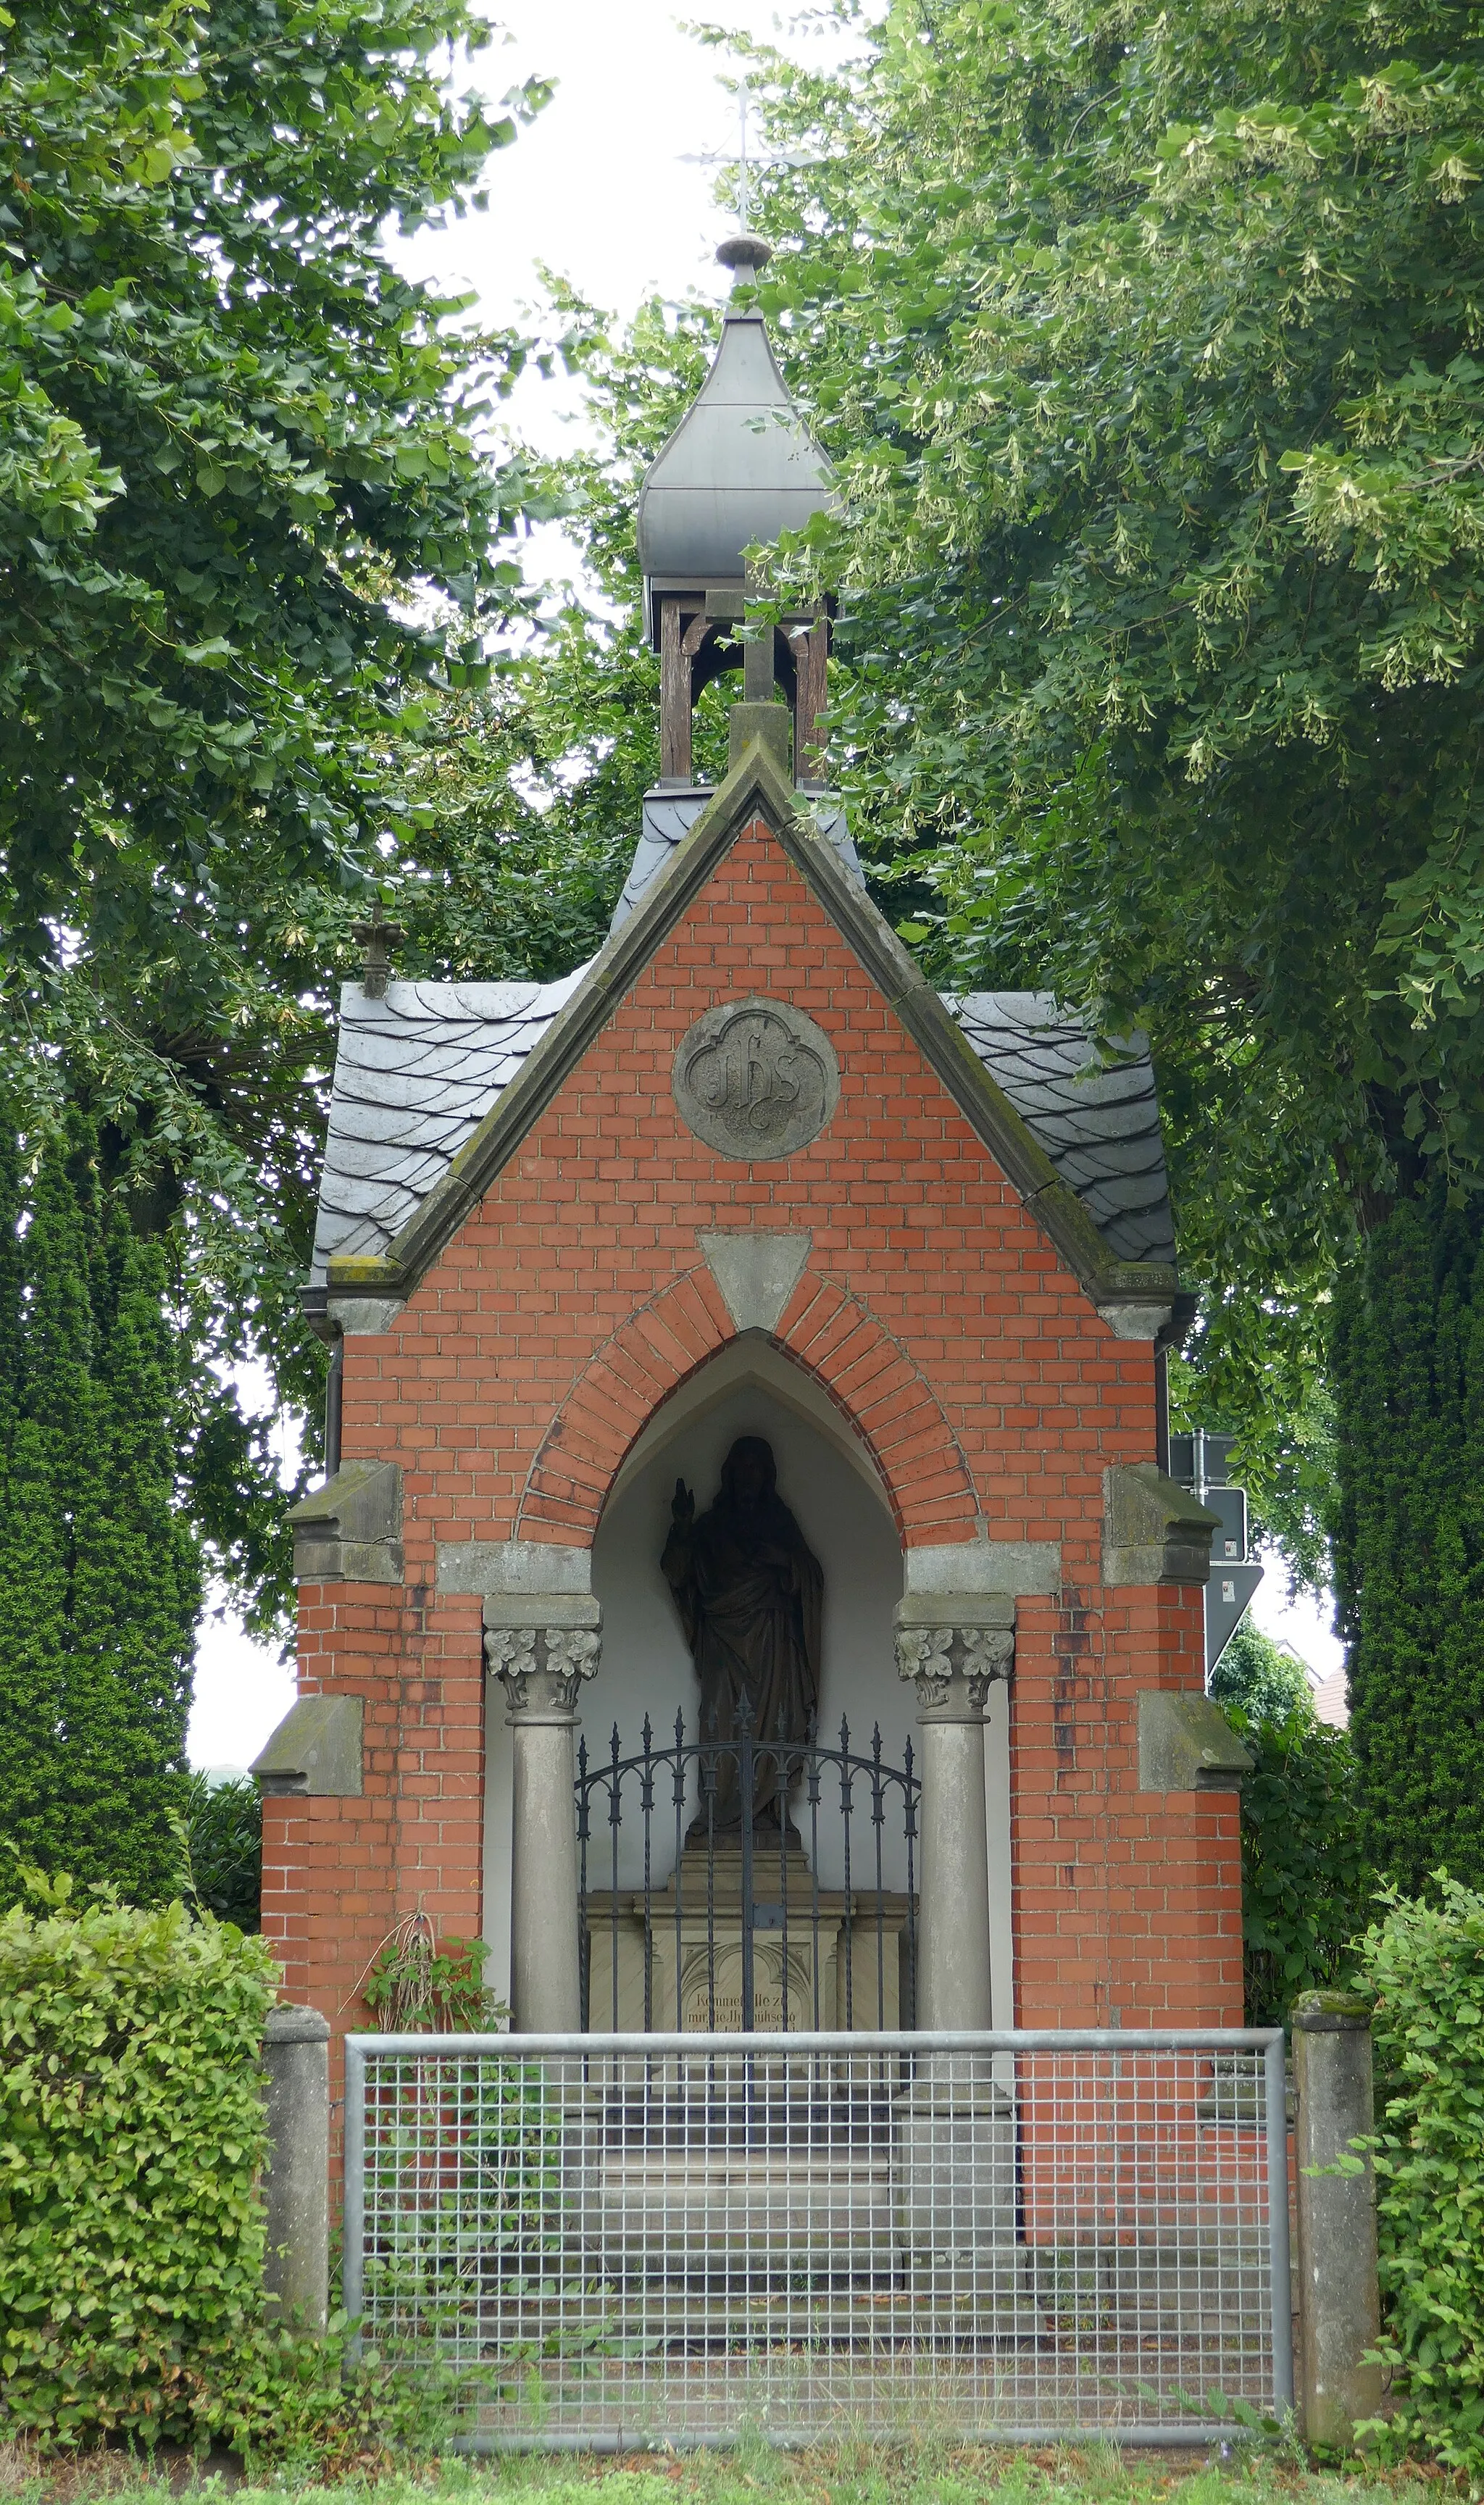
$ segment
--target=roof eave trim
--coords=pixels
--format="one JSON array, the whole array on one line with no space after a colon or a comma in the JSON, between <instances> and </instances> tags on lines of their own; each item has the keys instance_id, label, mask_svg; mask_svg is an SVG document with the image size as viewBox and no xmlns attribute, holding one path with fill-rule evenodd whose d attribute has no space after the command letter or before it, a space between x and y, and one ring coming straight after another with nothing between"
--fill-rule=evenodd
<instances>
[{"instance_id":1,"label":"roof eave trim","mask_svg":"<svg viewBox=\"0 0 1484 2505\"><path fill-rule=\"evenodd\" d=\"M1166 1264L1114 1262L1092 1218L984 1067L901 941L838 864L829 845L798 813L795 794L760 743L753 742L490 1111L384 1254L331 1258L329 1289L408 1296L528 1133L663 939L749 822L762 817L1065 1262L1100 1311L1168 1302L1176 1293L1176 1273Z\"/></svg>"}]
</instances>

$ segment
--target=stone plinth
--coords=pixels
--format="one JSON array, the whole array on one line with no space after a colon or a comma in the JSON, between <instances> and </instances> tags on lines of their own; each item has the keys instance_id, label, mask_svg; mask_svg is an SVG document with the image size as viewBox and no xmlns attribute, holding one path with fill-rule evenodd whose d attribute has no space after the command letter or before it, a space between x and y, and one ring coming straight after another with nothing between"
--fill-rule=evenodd
<instances>
[{"instance_id":1,"label":"stone plinth","mask_svg":"<svg viewBox=\"0 0 1484 2505\"><path fill-rule=\"evenodd\" d=\"M754 1866L754 2031L812 2030L817 1968L819 2028L866 2029L910 2024L911 1979L907 1970L910 1901L903 1893L883 1894L878 1937L875 1895L816 1888L801 1851L795 1844L783 1863L776 1837L758 1847ZM703 1839L687 1844L678 1874L651 1894L651 2027L659 2031L732 2032L743 2029L742 1854L735 1845L718 1846L708 1914L707 1850ZM641 1890L588 1892L588 2025L595 2032L639 2030L645 2028L645 1900ZM708 1940L715 1948L714 1987L709 1977ZM676 1966L680 1975L680 2016L677 2022ZM785 1960L788 1974L787 2021L784 2012ZM618 1981L613 1980L617 1932Z\"/></svg>"}]
</instances>

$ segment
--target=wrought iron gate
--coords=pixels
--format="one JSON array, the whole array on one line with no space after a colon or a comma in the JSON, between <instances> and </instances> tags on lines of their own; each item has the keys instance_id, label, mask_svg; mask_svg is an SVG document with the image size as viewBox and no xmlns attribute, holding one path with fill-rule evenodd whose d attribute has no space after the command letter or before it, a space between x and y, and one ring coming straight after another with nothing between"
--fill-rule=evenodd
<instances>
[{"instance_id":1,"label":"wrought iron gate","mask_svg":"<svg viewBox=\"0 0 1484 2505\"><path fill-rule=\"evenodd\" d=\"M607 1757L592 1762L581 1742L577 1782L583 2028L595 2031L734 2031L911 2028L915 2009L919 1781L909 1739L900 1767L884 1760L879 1725L866 1753L853 1749L848 1722L842 1719L837 1746L759 1741L743 1724L734 1741L686 1737L684 1716L677 1712L672 1739L657 1746L647 1715L639 1752L624 1755L616 1724Z\"/></svg>"}]
</instances>

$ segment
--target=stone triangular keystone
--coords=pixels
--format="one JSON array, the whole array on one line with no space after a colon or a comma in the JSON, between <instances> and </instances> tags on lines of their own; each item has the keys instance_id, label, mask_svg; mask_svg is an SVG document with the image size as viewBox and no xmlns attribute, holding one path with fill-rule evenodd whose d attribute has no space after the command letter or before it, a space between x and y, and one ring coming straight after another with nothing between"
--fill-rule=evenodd
<instances>
[{"instance_id":1,"label":"stone triangular keystone","mask_svg":"<svg viewBox=\"0 0 1484 2505\"><path fill-rule=\"evenodd\" d=\"M1177 1276L1164 1264L1114 1262L1087 1210L1057 1170L877 909L856 886L799 807L799 798L758 741L745 752L628 919L611 938L530 1056L383 1256L332 1259L329 1278L331 1292L407 1295L467 1218L725 855L757 818L763 821L1052 1244L1106 1320L1121 1308L1173 1298Z\"/></svg>"},{"instance_id":2,"label":"stone triangular keystone","mask_svg":"<svg viewBox=\"0 0 1484 2505\"><path fill-rule=\"evenodd\" d=\"M733 1231L698 1233L697 1241L737 1330L759 1329L773 1333L803 1273L813 1244L810 1232Z\"/></svg>"}]
</instances>

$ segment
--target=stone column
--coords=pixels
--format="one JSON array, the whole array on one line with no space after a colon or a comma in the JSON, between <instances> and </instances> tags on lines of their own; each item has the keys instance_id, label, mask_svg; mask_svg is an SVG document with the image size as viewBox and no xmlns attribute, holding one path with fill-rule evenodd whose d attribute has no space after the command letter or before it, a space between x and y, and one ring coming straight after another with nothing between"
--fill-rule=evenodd
<instances>
[{"instance_id":1,"label":"stone column","mask_svg":"<svg viewBox=\"0 0 1484 2505\"><path fill-rule=\"evenodd\" d=\"M1356 2170L1330 2171L1374 2131L1370 2013L1366 2002L1344 1993L1318 1991L1303 1994L1292 2010L1300 2331L1298 2402L1304 2432L1310 2445L1347 2449L1358 2421L1380 2414L1381 2369L1363 2361L1380 2337L1375 2190L1369 2153Z\"/></svg>"},{"instance_id":2,"label":"stone column","mask_svg":"<svg viewBox=\"0 0 1484 2505\"><path fill-rule=\"evenodd\" d=\"M991 2006L985 1783L984 1714L991 1680L1009 1677L1014 1664L1013 1599L923 1594L905 1599L896 1612L899 1673L916 1688L921 1738L921 1819L916 2023L920 2029L982 2029L991 2025Z\"/></svg>"},{"instance_id":3,"label":"stone column","mask_svg":"<svg viewBox=\"0 0 1484 2505\"><path fill-rule=\"evenodd\" d=\"M268 2146L264 2180L266 2225L265 2285L270 2310L308 2331L323 2331L327 2322L329 2288L329 2143L330 2139L329 2022L310 2007L280 2005L269 2010L265 2029L265 2108Z\"/></svg>"},{"instance_id":4,"label":"stone column","mask_svg":"<svg viewBox=\"0 0 1484 2505\"><path fill-rule=\"evenodd\" d=\"M512 1737L512 2025L514 2031L530 2033L576 2031L581 2024L577 1840L574 1736L578 1723L577 1703L583 1684L597 1673L601 1620L598 1603L589 1596L549 1595L493 1597L485 1603L485 1652L489 1669L504 1686Z\"/></svg>"}]
</instances>

